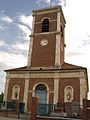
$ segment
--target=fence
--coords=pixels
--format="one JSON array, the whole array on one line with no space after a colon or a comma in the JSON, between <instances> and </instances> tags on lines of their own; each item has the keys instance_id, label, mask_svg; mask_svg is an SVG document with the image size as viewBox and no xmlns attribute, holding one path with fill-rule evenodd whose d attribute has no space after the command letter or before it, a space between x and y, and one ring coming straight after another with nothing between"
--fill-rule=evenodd
<instances>
[{"instance_id":1,"label":"fence","mask_svg":"<svg viewBox=\"0 0 90 120\"><path fill-rule=\"evenodd\" d=\"M67 115L67 117L76 118L82 118L83 116L83 106L81 105L77 105L67 104L64 106L64 110Z\"/></svg>"},{"instance_id":2,"label":"fence","mask_svg":"<svg viewBox=\"0 0 90 120\"><path fill-rule=\"evenodd\" d=\"M39 116L53 116L51 115L56 116L62 117L77 118L82 118L83 114L83 106L81 106L78 104L73 104L70 103L66 104L62 105L64 106L58 107L56 105L52 104L39 104L38 108L38 112Z\"/></svg>"},{"instance_id":3,"label":"fence","mask_svg":"<svg viewBox=\"0 0 90 120\"><path fill-rule=\"evenodd\" d=\"M1 99L0 102L0 109L1 109L3 101Z\"/></svg>"},{"instance_id":4,"label":"fence","mask_svg":"<svg viewBox=\"0 0 90 120\"><path fill-rule=\"evenodd\" d=\"M18 119L20 117L20 113L24 113L24 103L23 102L9 101L0 101L0 113L2 114L3 113L7 118L8 116L8 114L17 114L18 116L17 115Z\"/></svg>"},{"instance_id":5,"label":"fence","mask_svg":"<svg viewBox=\"0 0 90 120\"><path fill-rule=\"evenodd\" d=\"M83 120L90 120L90 100L84 99L83 102Z\"/></svg>"},{"instance_id":6,"label":"fence","mask_svg":"<svg viewBox=\"0 0 90 120\"><path fill-rule=\"evenodd\" d=\"M40 104L39 102L39 104L38 108L39 106L38 113L41 117L42 115L45 116L49 116L51 112L54 112L54 107L56 107L52 104Z\"/></svg>"}]
</instances>

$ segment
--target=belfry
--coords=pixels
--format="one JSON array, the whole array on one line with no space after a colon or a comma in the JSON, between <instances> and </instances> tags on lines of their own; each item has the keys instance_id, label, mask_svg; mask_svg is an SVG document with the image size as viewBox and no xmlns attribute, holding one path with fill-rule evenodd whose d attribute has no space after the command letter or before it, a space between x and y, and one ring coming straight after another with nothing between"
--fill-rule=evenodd
<instances>
[{"instance_id":1,"label":"belfry","mask_svg":"<svg viewBox=\"0 0 90 120\"><path fill-rule=\"evenodd\" d=\"M65 62L65 46L66 48L65 39L65 27L66 23L63 12L61 6L55 6L53 7L49 7L41 9L33 10L33 18L32 29L30 37L30 45L28 55L28 59L27 66L18 68L5 70L6 74L6 82L5 86L4 99L5 101L10 100L16 100L21 101L25 103L25 111L30 113L31 109L31 100L33 96L38 96L39 98L39 103L46 104L55 104L59 102L59 101L63 101L65 103L69 102L70 103L75 100L79 102L81 106L83 104L82 100L87 98L88 89L87 70L87 69L83 67L70 64Z\"/></svg>"}]
</instances>

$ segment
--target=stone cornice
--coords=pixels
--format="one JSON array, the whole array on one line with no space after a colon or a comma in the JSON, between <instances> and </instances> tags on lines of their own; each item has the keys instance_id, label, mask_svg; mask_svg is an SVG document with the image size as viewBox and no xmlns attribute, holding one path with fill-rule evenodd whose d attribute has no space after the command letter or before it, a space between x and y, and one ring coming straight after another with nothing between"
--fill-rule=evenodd
<instances>
[{"instance_id":1,"label":"stone cornice","mask_svg":"<svg viewBox=\"0 0 90 120\"><path fill-rule=\"evenodd\" d=\"M33 16L35 16L37 14L43 14L55 12L61 12L62 15L64 20L64 23L66 23L64 15L62 9L63 8L59 5L60 6L48 7L44 8L31 11L33 12Z\"/></svg>"},{"instance_id":2,"label":"stone cornice","mask_svg":"<svg viewBox=\"0 0 90 120\"><path fill-rule=\"evenodd\" d=\"M9 72L10 74L7 73L7 78L62 78L69 77L67 78L72 77L82 77L80 78L85 77L84 74L85 71L83 70L67 70L61 71L63 70L60 71L56 70L58 71L53 70L55 71L20 71L16 72L18 71L13 71Z\"/></svg>"},{"instance_id":3,"label":"stone cornice","mask_svg":"<svg viewBox=\"0 0 90 120\"><path fill-rule=\"evenodd\" d=\"M55 31L51 32L42 32L44 33L40 32L42 33L31 34L30 37L33 37L37 35L43 35L56 34L60 34L60 32L58 31Z\"/></svg>"},{"instance_id":4,"label":"stone cornice","mask_svg":"<svg viewBox=\"0 0 90 120\"><path fill-rule=\"evenodd\" d=\"M60 6L49 7L41 8L43 9L32 10L33 14L39 13L37 14L44 14L41 12L46 12L51 11L52 13L53 10L58 11L58 10L62 10L61 6L59 5Z\"/></svg>"}]
</instances>

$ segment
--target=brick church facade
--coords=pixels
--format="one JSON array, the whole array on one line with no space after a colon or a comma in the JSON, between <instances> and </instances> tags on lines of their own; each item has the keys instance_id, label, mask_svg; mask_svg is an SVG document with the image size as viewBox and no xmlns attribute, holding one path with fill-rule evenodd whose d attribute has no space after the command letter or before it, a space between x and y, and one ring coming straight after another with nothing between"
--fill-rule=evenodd
<instances>
[{"instance_id":1,"label":"brick church facade","mask_svg":"<svg viewBox=\"0 0 90 120\"><path fill-rule=\"evenodd\" d=\"M59 101L67 102L71 102L74 100L78 101L82 106L82 99L87 98L88 88L87 69L83 67L70 64L65 62L65 24L66 24L63 12L61 6L56 6L54 7L46 8L35 10L33 12L33 16L32 31L30 37L30 45L29 49L27 66L13 69L5 70L6 74L6 81L5 86L4 99L5 101L10 100L16 100L21 101L25 103L25 111L31 112L31 100L33 96L38 96L39 98L39 103L48 104L55 104Z\"/></svg>"}]
</instances>

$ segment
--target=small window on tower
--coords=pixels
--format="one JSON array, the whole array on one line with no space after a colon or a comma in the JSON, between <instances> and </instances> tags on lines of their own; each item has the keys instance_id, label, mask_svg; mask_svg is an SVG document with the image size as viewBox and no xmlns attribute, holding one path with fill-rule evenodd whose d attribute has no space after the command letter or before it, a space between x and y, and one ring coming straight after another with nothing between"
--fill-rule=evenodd
<instances>
[{"instance_id":1,"label":"small window on tower","mask_svg":"<svg viewBox=\"0 0 90 120\"><path fill-rule=\"evenodd\" d=\"M49 18L48 20L47 18L43 20L42 25L42 32L49 32Z\"/></svg>"}]
</instances>

